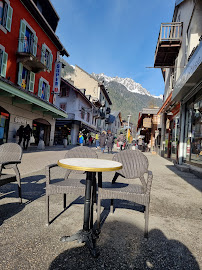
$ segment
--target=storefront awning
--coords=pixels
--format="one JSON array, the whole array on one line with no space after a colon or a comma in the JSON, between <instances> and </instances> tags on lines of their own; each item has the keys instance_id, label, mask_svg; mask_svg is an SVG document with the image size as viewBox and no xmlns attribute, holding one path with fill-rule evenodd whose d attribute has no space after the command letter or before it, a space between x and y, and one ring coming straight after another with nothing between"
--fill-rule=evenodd
<instances>
[{"instance_id":1,"label":"storefront awning","mask_svg":"<svg viewBox=\"0 0 202 270\"><path fill-rule=\"evenodd\" d=\"M60 118L58 117L66 118L68 117L67 113L54 105L48 102L43 100L34 94L18 86L17 86L10 81L0 77L0 96L5 96L10 97L13 99L13 103L29 104L32 105L32 111L42 111L44 115L50 115L55 118Z\"/></svg>"},{"instance_id":2,"label":"storefront awning","mask_svg":"<svg viewBox=\"0 0 202 270\"><path fill-rule=\"evenodd\" d=\"M177 81L173 91L172 100L175 101L182 101L185 96L190 92L196 88L198 84L201 80L202 68L202 56L201 58L202 52L202 43L201 41L199 45L192 56L183 72Z\"/></svg>"},{"instance_id":3,"label":"storefront awning","mask_svg":"<svg viewBox=\"0 0 202 270\"><path fill-rule=\"evenodd\" d=\"M168 106L170 102L172 97L172 92L171 92L165 101L160 109L157 114L158 115L164 111L164 110L167 106L167 104Z\"/></svg>"}]
</instances>

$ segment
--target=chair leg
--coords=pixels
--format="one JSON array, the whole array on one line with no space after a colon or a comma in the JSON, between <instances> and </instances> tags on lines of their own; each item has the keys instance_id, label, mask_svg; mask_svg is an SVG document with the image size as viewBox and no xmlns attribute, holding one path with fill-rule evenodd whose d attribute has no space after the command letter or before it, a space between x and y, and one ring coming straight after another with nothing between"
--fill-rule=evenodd
<instances>
[{"instance_id":1,"label":"chair leg","mask_svg":"<svg viewBox=\"0 0 202 270\"><path fill-rule=\"evenodd\" d=\"M145 217L145 228L144 237L147 238L148 238L148 229L149 215L149 205L146 205L145 208L145 213L144 211Z\"/></svg>"},{"instance_id":2,"label":"chair leg","mask_svg":"<svg viewBox=\"0 0 202 270\"><path fill-rule=\"evenodd\" d=\"M46 195L46 209L47 213L46 211L47 219L47 224L45 225L49 226L50 225L49 218L49 209L50 211L49 206L49 197L50 196Z\"/></svg>"},{"instance_id":3,"label":"chair leg","mask_svg":"<svg viewBox=\"0 0 202 270\"><path fill-rule=\"evenodd\" d=\"M101 200L99 195L99 191L98 193L98 197L97 206L97 227L98 231L100 228L100 220L101 206Z\"/></svg>"},{"instance_id":4,"label":"chair leg","mask_svg":"<svg viewBox=\"0 0 202 270\"><path fill-rule=\"evenodd\" d=\"M113 199L111 199L110 209L110 213L113 214Z\"/></svg>"},{"instance_id":5,"label":"chair leg","mask_svg":"<svg viewBox=\"0 0 202 270\"><path fill-rule=\"evenodd\" d=\"M63 194L63 207L65 210L66 206L66 194Z\"/></svg>"},{"instance_id":6,"label":"chair leg","mask_svg":"<svg viewBox=\"0 0 202 270\"><path fill-rule=\"evenodd\" d=\"M15 170L17 180L18 186L19 202L21 204L22 203L22 199L21 188L21 179L19 170L17 166L17 164L14 168L14 172Z\"/></svg>"}]
</instances>

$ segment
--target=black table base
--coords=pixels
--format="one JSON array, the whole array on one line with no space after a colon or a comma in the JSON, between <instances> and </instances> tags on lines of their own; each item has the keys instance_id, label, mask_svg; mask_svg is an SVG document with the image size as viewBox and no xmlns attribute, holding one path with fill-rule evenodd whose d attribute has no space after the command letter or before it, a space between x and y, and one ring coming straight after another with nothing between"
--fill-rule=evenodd
<instances>
[{"instance_id":1,"label":"black table base","mask_svg":"<svg viewBox=\"0 0 202 270\"><path fill-rule=\"evenodd\" d=\"M99 236L100 231L96 230L93 230L93 205L95 201L96 195L96 180L95 173L93 172L86 172L86 188L85 192L84 211L84 218L83 229L78 231L78 232L71 236L65 236L61 237L60 241L65 242L69 242L76 241L76 240L80 243L85 243L89 250L92 256L95 258L99 256L99 253L96 248L96 240ZM101 180L101 175L99 177Z\"/></svg>"}]
</instances>

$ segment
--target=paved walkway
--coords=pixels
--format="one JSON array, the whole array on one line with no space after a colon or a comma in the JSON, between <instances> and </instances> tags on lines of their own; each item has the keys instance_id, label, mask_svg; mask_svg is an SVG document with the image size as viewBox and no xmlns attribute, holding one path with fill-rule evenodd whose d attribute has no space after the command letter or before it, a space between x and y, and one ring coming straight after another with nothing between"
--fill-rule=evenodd
<instances>
[{"instance_id":1,"label":"paved walkway","mask_svg":"<svg viewBox=\"0 0 202 270\"><path fill-rule=\"evenodd\" d=\"M45 183L44 168L46 164L55 163L58 159L63 158L67 149L55 147L55 151L51 150L40 152L24 153L20 170L23 177L22 182L23 204L19 205L16 198L16 185L12 184L0 187L0 252L1 256L0 269L28 270L93 269L161 269L195 270L202 269L202 234L201 230L202 226L202 180L189 173L178 171L171 162L156 155L146 153L149 160L150 168L153 172L154 176L152 188L149 227L149 238L147 242L143 237L144 221L143 214L138 206L126 201L116 201L115 205L116 209L113 215L109 214L109 201L104 201L102 214L104 223L98 244L100 255L98 259L91 258L87 249L83 244L75 243L63 243L58 240L63 235L70 235L82 227L83 218L83 199L73 195L67 197L68 203L74 203L48 227L45 226ZM51 198L51 218L55 217L62 209L62 197L58 195ZM112 159L112 154L102 154L98 151L99 158ZM102 174L105 180L112 179L113 172Z\"/></svg>"}]
</instances>

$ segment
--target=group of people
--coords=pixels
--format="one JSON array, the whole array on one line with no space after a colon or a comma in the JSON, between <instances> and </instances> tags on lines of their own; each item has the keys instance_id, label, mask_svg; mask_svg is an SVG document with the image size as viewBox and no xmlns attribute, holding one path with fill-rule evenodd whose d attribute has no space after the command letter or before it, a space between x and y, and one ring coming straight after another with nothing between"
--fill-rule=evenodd
<instances>
[{"instance_id":1,"label":"group of people","mask_svg":"<svg viewBox=\"0 0 202 270\"><path fill-rule=\"evenodd\" d=\"M106 147L108 151L108 153L112 153L113 145L114 147L114 142L115 138L110 130L107 131L107 132L103 130L101 134L96 133L95 138L92 138L92 137L90 134L88 140L90 147L95 139L96 150L99 147L101 150L103 154L105 150ZM120 134L117 139L117 141L120 147L120 150L123 150L124 145L126 142L126 138L125 136L121 131ZM83 132L79 132L79 134L78 141L80 145L84 145L85 143L84 134L81 133Z\"/></svg>"},{"instance_id":2,"label":"group of people","mask_svg":"<svg viewBox=\"0 0 202 270\"><path fill-rule=\"evenodd\" d=\"M23 148L25 151L28 147L28 143L29 145L30 138L32 134L32 130L29 124L27 124L25 128L22 124L19 129L18 129L16 134L19 138L18 144L19 144L20 146L23 139Z\"/></svg>"}]
</instances>

